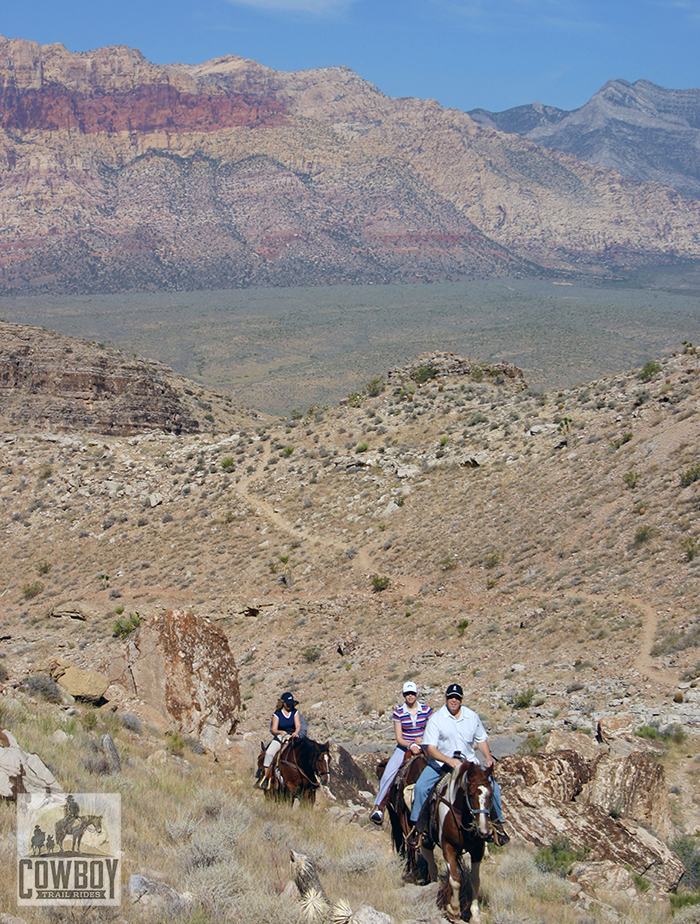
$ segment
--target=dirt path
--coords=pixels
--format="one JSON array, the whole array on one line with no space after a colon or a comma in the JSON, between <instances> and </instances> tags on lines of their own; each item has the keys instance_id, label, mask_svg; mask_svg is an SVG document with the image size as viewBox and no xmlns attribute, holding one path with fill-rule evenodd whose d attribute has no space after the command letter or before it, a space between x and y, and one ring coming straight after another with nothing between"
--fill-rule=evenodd
<instances>
[{"instance_id":1,"label":"dirt path","mask_svg":"<svg viewBox=\"0 0 700 924\"><path fill-rule=\"evenodd\" d=\"M288 534L297 537L299 533L291 522L282 515L268 502L250 493L248 489L251 481L260 476L257 471L243 477L235 486L235 491L248 506L253 511ZM303 535L306 540L312 542L320 542L326 547L332 547L341 555L345 553L346 548L340 541L318 533L311 528L307 526ZM366 573L371 570L371 565L368 546L364 545L357 549L355 556L347 563L350 568L361 573ZM260 458L261 467L265 465L271 456L271 452L267 448Z\"/></svg>"}]
</instances>

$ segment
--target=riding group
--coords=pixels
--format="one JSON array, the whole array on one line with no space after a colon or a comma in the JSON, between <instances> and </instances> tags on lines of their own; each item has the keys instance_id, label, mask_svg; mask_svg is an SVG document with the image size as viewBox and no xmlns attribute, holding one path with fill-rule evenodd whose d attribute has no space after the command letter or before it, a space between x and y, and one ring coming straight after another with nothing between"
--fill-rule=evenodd
<instances>
[{"instance_id":1,"label":"riding group","mask_svg":"<svg viewBox=\"0 0 700 924\"><path fill-rule=\"evenodd\" d=\"M379 765L380 783L370 820L380 826L388 809L394 846L406 860L408 874L418 875L421 856L427 864L431 879L437 876L432 850L439 845L449 869L450 900L446 910L453 919L459 917L459 894L462 883L460 857L469 852L471 859L472 920L478 920L479 865L488 840L501 847L510 840L504 829L499 787L493 775L494 761L489 748L487 734L477 713L462 704L463 692L461 685L452 682L445 691L445 704L436 711L418 699L417 685L412 680L403 684L403 700L393 711L396 746L390 758ZM319 744L306 737L306 726L293 695L287 691L280 699L271 721L272 742L262 745L258 763L259 786L270 795L304 798L313 801L317 788L329 781L330 763L328 744Z\"/></svg>"}]
</instances>

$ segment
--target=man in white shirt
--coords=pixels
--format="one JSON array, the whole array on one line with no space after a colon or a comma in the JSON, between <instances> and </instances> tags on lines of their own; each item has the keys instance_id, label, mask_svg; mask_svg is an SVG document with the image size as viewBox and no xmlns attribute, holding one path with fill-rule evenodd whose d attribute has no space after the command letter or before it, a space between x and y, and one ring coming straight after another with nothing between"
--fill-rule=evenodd
<instances>
[{"instance_id":1,"label":"man in white shirt","mask_svg":"<svg viewBox=\"0 0 700 924\"><path fill-rule=\"evenodd\" d=\"M458 683L450 683L445 694L445 705L432 715L427 724L423 738L423 743L431 760L415 784L412 809L410 819L414 826L407 839L408 847L417 847L428 828L428 813L427 806L429 794L444 772L459 767L464 760L480 763L475 751L479 750L486 760L485 769L490 773L495 765L488 744L488 736L478 715L472 709L462 706L463 690ZM498 843L506 843L509 839L503 828L503 824L499 786L491 777L493 789L492 805L497 817L491 820Z\"/></svg>"}]
</instances>

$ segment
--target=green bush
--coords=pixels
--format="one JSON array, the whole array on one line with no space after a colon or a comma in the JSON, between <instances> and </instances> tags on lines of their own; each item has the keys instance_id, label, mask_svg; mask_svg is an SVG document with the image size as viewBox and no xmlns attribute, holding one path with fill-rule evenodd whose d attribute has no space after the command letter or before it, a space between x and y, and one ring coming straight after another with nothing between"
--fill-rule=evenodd
<instances>
[{"instance_id":1,"label":"green bush","mask_svg":"<svg viewBox=\"0 0 700 924\"><path fill-rule=\"evenodd\" d=\"M520 743L518 747L518 753L524 756L533 756L537 755L544 745L545 743L542 737L531 731Z\"/></svg>"},{"instance_id":2,"label":"green bush","mask_svg":"<svg viewBox=\"0 0 700 924\"><path fill-rule=\"evenodd\" d=\"M527 708L531 705L536 692L534 687L530 686L524 690L520 691L514 695L512 702L513 707L517 709L523 709Z\"/></svg>"},{"instance_id":3,"label":"green bush","mask_svg":"<svg viewBox=\"0 0 700 924\"><path fill-rule=\"evenodd\" d=\"M680 475L680 483L682 487L687 487L694 483L700 479L700 463L696 463Z\"/></svg>"},{"instance_id":4,"label":"green bush","mask_svg":"<svg viewBox=\"0 0 700 924\"><path fill-rule=\"evenodd\" d=\"M221 465L222 469L226 472L232 472L235 468L235 461L232 456L228 456L222 460Z\"/></svg>"},{"instance_id":5,"label":"green bush","mask_svg":"<svg viewBox=\"0 0 700 924\"><path fill-rule=\"evenodd\" d=\"M500 550L494 549L486 555L484 560L484 564L487 569L492 569L497 566L500 560Z\"/></svg>"},{"instance_id":6,"label":"green bush","mask_svg":"<svg viewBox=\"0 0 700 924\"><path fill-rule=\"evenodd\" d=\"M411 375L411 378L418 384L423 384L426 382L436 378L438 374L437 369L431 364L420 365Z\"/></svg>"},{"instance_id":7,"label":"green bush","mask_svg":"<svg viewBox=\"0 0 700 924\"><path fill-rule=\"evenodd\" d=\"M384 576L374 575L371 579L372 588L375 593L381 592L387 588L390 583L390 579L388 576Z\"/></svg>"},{"instance_id":8,"label":"green bush","mask_svg":"<svg viewBox=\"0 0 700 924\"><path fill-rule=\"evenodd\" d=\"M623 480L626 485L633 491L638 485L641 477L638 473L633 471L630 471L623 475Z\"/></svg>"},{"instance_id":9,"label":"green bush","mask_svg":"<svg viewBox=\"0 0 700 924\"><path fill-rule=\"evenodd\" d=\"M646 382L650 381L662 368L661 364L655 361L647 361L638 376L641 381Z\"/></svg>"},{"instance_id":10,"label":"green bush","mask_svg":"<svg viewBox=\"0 0 700 924\"><path fill-rule=\"evenodd\" d=\"M638 547L649 541L654 534L654 530L652 526L648 525L642 525L636 530L634 538L634 545Z\"/></svg>"},{"instance_id":11,"label":"green bush","mask_svg":"<svg viewBox=\"0 0 700 924\"><path fill-rule=\"evenodd\" d=\"M457 629L459 636L463 636L465 631L469 625L469 620L465 618L457 624Z\"/></svg>"},{"instance_id":12,"label":"green bush","mask_svg":"<svg viewBox=\"0 0 700 924\"><path fill-rule=\"evenodd\" d=\"M470 417L467 422L467 426L472 427L482 423L487 423L489 418L481 412L478 411L473 413Z\"/></svg>"},{"instance_id":13,"label":"green bush","mask_svg":"<svg viewBox=\"0 0 700 924\"><path fill-rule=\"evenodd\" d=\"M685 560L689 562L693 561L697 554L698 550L698 540L694 537L687 537L682 541L681 545L685 554Z\"/></svg>"},{"instance_id":14,"label":"green bush","mask_svg":"<svg viewBox=\"0 0 700 924\"><path fill-rule=\"evenodd\" d=\"M359 453L363 453L369 450L369 444L366 442L360 442L356 447L356 451Z\"/></svg>"},{"instance_id":15,"label":"green bush","mask_svg":"<svg viewBox=\"0 0 700 924\"><path fill-rule=\"evenodd\" d=\"M535 857L535 863L540 872L552 872L564 878L575 861L584 859L588 851L583 850L579 851L573 850L567 838L557 837L552 842L551 846L538 851Z\"/></svg>"},{"instance_id":16,"label":"green bush","mask_svg":"<svg viewBox=\"0 0 700 924\"><path fill-rule=\"evenodd\" d=\"M46 574L52 569L52 564L48 560L44 559L37 564L37 572L40 574Z\"/></svg>"},{"instance_id":17,"label":"green bush","mask_svg":"<svg viewBox=\"0 0 700 924\"><path fill-rule=\"evenodd\" d=\"M303 660L307 663L313 663L319 659L321 654L321 650L319 646L311 646L307 648L302 652Z\"/></svg>"},{"instance_id":18,"label":"green bush","mask_svg":"<svg viewBox=\"0 0 700 924\"><path fill-rule=\"evenodd\" d=\"M122 637L129 634L140 626L141 620L137 613L132 613L125 617L122 617L115 621L113 628L113 637Z\"/></svg>"},{"instance_id":19,"label":"green bush","mask_svg":"<svg viewBox=\"0 0 700 924\"><path fill-rule=\"evenodd\" d=\"M22 589L22 593L25 599L29 600L39 595L44 589L43 583L37 580L33 582L25 584Z\"/></svg>"},{"instance_id":20,"label":"green bush","mask_svg":"<svg viewBox=\"0 0 700 924\"><path fill-rule=\"evenodd\" d=\"M690 835L684 835L671 842L669 846L675 852L682 862L685 868L685 873L682 881L684 886L689 890L696 892L700 889L700 850L697 839ZM700 896L697 902L692 902L693 904L700 903Z\"/></svg>"},{"instance_id":21,"label":"green bush","mask_svg":"<svg viewBox=\"0 0 700 924\"><path fill-rule=\"evenodd\" d=\"M287 445L286 447L285 445L283 452L286 457L287 457L291 456L294 451L294 447L291 445Z\"/></svg>"}]
</instances>

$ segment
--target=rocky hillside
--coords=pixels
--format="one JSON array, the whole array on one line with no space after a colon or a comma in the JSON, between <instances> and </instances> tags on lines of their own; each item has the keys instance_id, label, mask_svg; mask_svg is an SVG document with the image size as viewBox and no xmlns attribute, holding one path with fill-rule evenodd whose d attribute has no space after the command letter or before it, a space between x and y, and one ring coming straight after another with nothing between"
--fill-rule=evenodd
<instances>
[{"instance_id":1,"label":"rocky hillside","mask_svg":"<svg viewBox=\"0 0 700 924\"><path fill-rule=\"evenodd\" d=\"M442 108L432 101L389 98L344 67L284 74L232 56L194 66L154 66L132 49L117 47L71 55L62 45L41 46L21 40L0 40L0 291L8 293L220 288L244 286L438 280L541 272L543 267L570 269L635 265L678 257L699 257L700 207L655 184L644 184L476 124L466 113Z\"/></svg>"},{"instance_id":2,"label":"rocky hillside","mask_svg":"<svg viewBox=\"0 0 700 924\"><path fill-rule=\"evenodd\" d=\"M271 817L251 790L252 764L278 693L288 687L300 701L314 738L333 740L334 769L355 773L349 754L369 770L393 740L389 714L404 680L413 678L427 701L439 706L446 682L458 680L504 751L521 750L498 766L511 832L531 853L505 852L489 880L490 909L514 920L580 921L581 907L605 921L630 921L669 920L668 896L684 869L667 845L685 846L693 864L700 813L697 797L700 649L700 459L700 356L689 343L680 353L625 373L552 394L533 393L517 368L444 353L427 353L331 407L276 421L232 411L202 390L196 398L210 409L209 432L165 432L148 423L135 435L95 435L70 422L86 419L87 395L62 393L63 416L36 416L34 425L6 412L1 420L2 480L0 491L3 632L0 638L0 720L25 750L40 750L59 783L75 792L113 783L116 741L129 832L148 819L146 840L128 835L128 871L151 880L159 869L177 889L208 897L199 867L170 846L194 840L194 816L207 832L224 810L204 809L192 794L220 805L238 793L249 808L251 832L267 853L241 852L264 880L263 893L279 903L289 849L312 838L319 856L346 856L333 889L392 911L393 921L408 923L407 893L393 897L357 874L360 855L396 889L399 877L386 834L367 824L371 782L319 799L326 830L350 840L321 852L318 829L280 806ZM93 345L7 324L4 343L25 344L27 356L55 356L58 346L94 369L105 352L116 378L125 359ZM3 405L32 407L37 376L4 383ZM260 904L244 916L239 905L255 894L247 885L217 898L251 924L260 920ZM0 801L0 852L14 850L14 816ZM231 864L228 840L206 865L218 890L223 863ZM572 881L542 874L559 862ZM0 896L14 888L6 862ZM183 380L159 370L177 393ZM6 766L13 741L0 737ZM99 394L90 399L104 410L109 400ZM297 904L280 922L298 920ZM219 905L206 920L221 920Z\"/></svg>"},{"instance_id":3,"label":"rocky hillside","mask_svg":"<svg viewBox=\"0 0 700 924\"><path fill-rule=\"evenodd\" d=\"M470 116L481 125L521 136L542 145L572 154L585 161L642 181L652 181L672 187L685 197L700 199L700 89L674 90L661 87L646 80L635 81L615 80L607 82L583 107L573 111L565 111L536 102L497 113L479 109L469 112Z\"/></svg>"}]
</instances>

